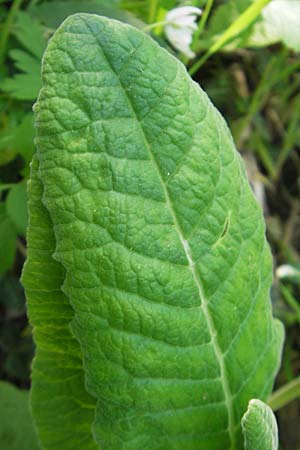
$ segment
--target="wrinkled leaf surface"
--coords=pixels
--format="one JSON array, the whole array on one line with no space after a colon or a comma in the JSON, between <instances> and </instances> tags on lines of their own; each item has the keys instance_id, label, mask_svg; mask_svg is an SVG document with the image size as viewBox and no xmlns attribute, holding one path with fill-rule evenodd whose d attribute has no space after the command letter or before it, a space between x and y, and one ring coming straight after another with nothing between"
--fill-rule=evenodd
<instances>
[{"instance_id":1,"label":"wrinkled leaf surface","mask_svg":"<svg viewBox=\"0 0 300 450\"><path fill-rule=\"evenodd\" d=\"M86 389L97 402L93 430L95 438L103 450L230 450L243 448L240 421L250 399L254 397L265 399L270 392L279 363L282 334L281 326L272 320L269 293L271 278L271 257L264 235L264 223L245 176L244 169L223 119L200 88L189 77L183 65L142 32L113 20L80 13L67 19L50 42L43 61L43 86L36 106L37 150L36 168L32 180L38 187L32 191L29 252L25 284L39 349L34 368L34 410L37 421L41 413L39 398L49 382L55 406L51 427L55 428L55 413L68 411L70 394L64 363L48 375L49 349L44 344L46 328L55 332L52 360L59 351L83 363ZM40 277L41 269L50 288L39 294L39 282L32 293L34 263ZM73 315L72 330L82 350L71 337L68 325ZM40 220L46 233L36 239ZM39 391L40 369L43 373L43 388ZM43 424L49 426L52 406ZM54 391L56 375L62 384ZM45 435L44 448L54 448L48 443ZM69 448L64 440L58 448ZM66 311L61 322L60 308ZM66 398L58 395L66 390Z\"/></svg>"}]
</instances>

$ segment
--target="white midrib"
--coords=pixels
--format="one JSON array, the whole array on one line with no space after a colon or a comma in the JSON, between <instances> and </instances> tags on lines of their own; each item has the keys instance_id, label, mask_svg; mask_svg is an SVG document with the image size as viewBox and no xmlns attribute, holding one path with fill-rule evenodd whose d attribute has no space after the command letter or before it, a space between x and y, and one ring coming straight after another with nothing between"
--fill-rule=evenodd
<instances>
[{"instance_id":1,"label":"white midrib","mask_svg":"<svg viewBox=\"0 0 300 450\"><path fill-rule=\"evenodd\" d=\"M225 364L222 352L217 339L217 331L215 327L210 313L208 307L208 301L205 296L198 276L196 270L189 244L187 240L185 240L179 223L167 188L159 167L149 144L143 128L139 120L137 119L140 128L151 159L156 168L164 193L166 203L173 220L177 232L185 252L192 275L200 297L202 310L207 323L208 329L211 337L211 341L220 369L221 380L228 414L228 432L230 439L230 446L229 450L234 450L236 442L234 422L234 417L232 401L232 397L229 386L227 377ZM129 100L131 105L131 99L127 96Z\"/></svg>"},{"instance_id":2,"label":"white midrib","mask_svg":"<svg viewBox=\"0 0 300 450\"><path fill-rule=\"evenodd\" d=\"M214 350L220 369L221 381L224 393L226 408L227 406L228 418L228 433L230 437L231 445L229 450L234 450L236 438L235 437L234 416L233 412L232 397L229 386L227 377L225 364L222 352L217 339L217 331L215 327L210 313L208 307L208 301L205 296L197 274L195 266L188 241L184 239L182 231L170 198L168 190L161 175L161 173L156 161L151 151L151 149L146 139L145 138L146 144L154 164L157 168L158 172L165 196L167 205L172 217L179 237L185 252L188 262L190 271L191 271L195 284L197 287L201 303L200 307L202 308L204 316L206 320L211 339L212 346Z\"/></svg>"},{"instance_id":3,"label":"white midrib","mask_svg":"<svg viewBox=\"0 0 300 450\"><path fill-rule=\"evenodd\" d=\"M83 19L83 22L94 37L95 41L99 46L110 68L115 75L128 101L140 129L151 160L157 171L166 201L167 206L171 215L177 232L185 252L188 262L195 284L197 287L201 303L200 307L202 308L204 316L206 320L209 332L211 337L211 341L220 369L221 380L228 414L228 432L230 439L230 448L227 450L234 450L236 441L235 437L234 418L232 400L232 396L230 391L226 373L226 369L224 359L217 338L217 330L216 330L208 308L208 303L197 275L195 266L188 241L184 239L184 237L174 209L171 201L169 193L157 162L153 154L145 132L133 106L132 101L120 78L119 74L116 72L104 50L98 41L96 36L87 23Z\"/></svg>"},{"instance_id":4,"label":"white midrib","mask_svg":"<svg viewBox=\"0 0 300 450\"><path fill-rule=\"evenodd\" d=\"M229 450L234 450L236 442L234 421L234 417L232 401L232 397L229 386L227 377L225 364L222 352L217 339L217 331L208 308L208 301L205 296L198 276L196 270L191 251L188 241L184 239L183 233L179 223L166 185L161 173L161 171L153 154L142 125L135 114L150 157L157 171L166 201L167 206L171 215L177 232L185 252L193 279L198 290L199 295L204 316L206 320L211 339L212 346L218 363L220 368L221 381L224 393L226 407L228 414L228 432L230 439L230 446ZM135 113L131 100L123 86L119 77L118 77L121 85L123 88L134 113Z\"/></svg>"}]
</instances>

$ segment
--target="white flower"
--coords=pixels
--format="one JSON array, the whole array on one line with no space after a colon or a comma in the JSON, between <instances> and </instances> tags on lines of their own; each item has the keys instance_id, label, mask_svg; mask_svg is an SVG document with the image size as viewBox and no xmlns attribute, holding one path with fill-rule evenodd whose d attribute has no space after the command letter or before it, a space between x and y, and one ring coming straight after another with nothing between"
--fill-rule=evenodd
<instances>
[{"instance_id":1,"label":"white flower","mask_svg":"<svg viewBox=\"0 0 300 450\"><path fill-rule=\"evenodd\" d=\"M266 26L268 26L272 34L278 38L276 39L282 40L289 47L296 51L300 51L300 0L273 0L263 9L262 13Z\"/></svg>"},{"instance_id":2,"label":"white flower","mask_svg":"<svg viewBox=\"0 0 300 450\"><path fill-rule=\"evenodd\" d=\"M192 36L197 27L196 21L198 16L201 16L202 10L196 7L188 6L175 8L169 11L166 16L166 24L164 29L166 36L169 41L174 47L185 55L189 58L193 58L196 54L190 48L192 41Z\"/></svg>"},{"instance_id":3,"label":"white flower","mask_svg":"<svg viewBox=\"0 0 300 450\"><path fill-rule=\"evenodd\" d=\"M300 271L298 270L294 267L288 264L286 264L279 266L276 270L276 276L280 279L282 279L290 277L295 277L299 278L300 276Z\"/></svg>"}]
</instances>

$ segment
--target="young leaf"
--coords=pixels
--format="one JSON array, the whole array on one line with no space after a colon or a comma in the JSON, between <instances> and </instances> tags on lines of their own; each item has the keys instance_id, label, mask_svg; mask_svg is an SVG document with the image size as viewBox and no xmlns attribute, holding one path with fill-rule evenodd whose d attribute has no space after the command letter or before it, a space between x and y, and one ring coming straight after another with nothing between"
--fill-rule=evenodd
<instances>
[{"instance_id":1,"label":"young leaf","mask_svg":"<svg viewBox=\"0 0 300 450\"><path fill-rule=\"evenodd\" d=\"M67 19L50 42L43 61L43 85L36 108L38 178L41 190L35 194L36 205L43 203L46 209L34 208L30 214L38 222L30 224L29 259L24 280L29 304L33 302L29 286L36 277L34 267L43 266L51 281L48 265L53 265L52 252L38 252L45 244L42 239L35 240L40 221L47 217L47 229L53 232L51 244L55 249L53 257L60 274L56 281L56 291L63 290L65 302L69 301L74 311L72 330L81 346L87 389L97 400L94 433L101 449L190 450L241 449L243 444L240 422L249 400L254 397L265 399L269 395L279 363L282 340L282 326L272 320L269 293L271 278L271 257L264 235L264 223L245 176L245 172L224 121L200 88L191 81L183 65L143 33L127 25L98 16L79 14ZM40 299L36 291L34 300L36 311L50 308L49 294ZM37 389L36 394L35 417L39 416ZM33 376L37 387L39 376L35 368ZM43 345L43 336L39 337L38 347Z\"/></svg>"},{"instance_id":2,"label":"young leaf","mask_svg":"<svg viewBox=\"0 0 300 450\"><path fill-rule=\"evenodd\" d=\"M250 400L248 408L242 419L242 427L244 438L245 450L278 450L278 431L275 417L270 407L261 401L256 399Z\"/></svg>"}]
</instances>

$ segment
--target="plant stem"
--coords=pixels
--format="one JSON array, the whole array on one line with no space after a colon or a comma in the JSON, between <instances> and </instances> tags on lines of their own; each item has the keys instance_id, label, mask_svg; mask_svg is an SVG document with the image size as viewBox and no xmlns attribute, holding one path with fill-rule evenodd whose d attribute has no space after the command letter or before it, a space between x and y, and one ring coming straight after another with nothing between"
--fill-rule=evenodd
<instances>
[{"instance_id":1,"label":"plant stem","mask_svg":"<svg viewBox=\"0 0 300 450\"><path fill-rule=\"evenodd\" d=\"M283 407L290 402L300 396L300 377L298 377L277 390L271 396L268 401L269 406L275 411Z\"/></svg>"},{"instance_id":2,"label":"plant stem","mask_svg":"<svg viewBox=\"0 0 300 450\"><path fill-rule=\"evenodd\" d=\"M273 162L267 147L264 144L259 134L258 137L256 141L256 152L265 168L267 170L268 174L271 178L275 175L274 174ZM252 118L251 116L250 120L248 117L248 124L249 124ZM240 132L239 137L240 138L241 137L241 133ZM242 131L244 131L245 127L245 124L244 127Z\"/></svg>"},{"instance_id":3,"label":"plant stem","mask_svg":"<svg viewBox=\"0 0 300 450\"><path fill-rule=\"evenodd\" d=\"M212 7L214 2L214 0L207 0L204 11L201 17L201 21L200 19L199 25L194 35L194 44L198 40L204 28L206 23Z\"/></svg>"},{"instance_id":4,"label":"plant stem","mask_svg":"<svg viewBox=\"0 0 300 450\"><path fill-rule=\"evenodd\" d=\"M300 306L287 287L282 284L280 286L280 290L286 302L294 312L294 313L300 325Z\"/></svg>"},{"instance_id":5,"label":"plant stem","mask_svg":"<svg viewBox=\"0 0 300 450\"><path fill-rule=\"evenodd\" d=\"M157 0L150 0L149 9L149 13L148 20L151 25L154 21L156 17L157 4Z\"/></svg>"},{"instance_id":6,"label":"plant stem","mask_svg":"<svg viewBox=\"0 0 300 450\"><path fill-rule=\"evenodd\" d=\"M160 22L155 22L145 26L145 27L142 28L142 30L143 32L148 31L159 26L163 26L167 24L174 23L171 21L158 21Z\"/></svg>"},{"instance_id":7,"label":"plant stem","mask_svg":"<svg viewBox=\"0 0 300 450\"><path fill-rule=\"evenodd\" d=\"M224 32L208 50L199 60L192 65L189 71L190 75L192 75L196 73L198 69L202 66L207 59L222 48L229 42L250 26L259 15L261 11L271 0L257 0L249 6Z\"/></svg>"},{"instance_id":8,"label":"plant stem","mask_svg":"<svg viewBox=\"0 0 300 450\"><path fill-rule=\"evenodd\" d=\"M21 240L19 239L17 239L17 248L23 257L26 259L27 255L27 251L25 246Z\"/></svg>"},{"instance_id":9,"label":"plant stem","mask_svg":"<svg viewBox=\"0 0 300 450\"><path fill-rule=\"evenodd\" d=\"M239 147L240 143L240 139L242 136L245 129L249 126L252 121L254 117L263 107L267 99L271 89L277 81L277 76L278 66L283 65L285 60L284 54L281 54L280 57L276 56L271 58L270 59L264 70L263 76L261 78L252 96L248 109L247 114L242 120L239 132L236 138ZM275 173L272 162L272 177Z\"/></svg>"},{"instance_id":10,"label":"plant stem","mask_svg":"<svg viewBox=\"0 0 300 450\"><path fill-rule=\"evenodd\" d=\"M282 167L287 158L292 150L293 146L296 144L297 138L297 132L299 128L300 103L299 98L296 98L292 116L290 119L287 131L285 134L285 137L283 147L279 155L278 159L276 163L275 172L275 181L277 181L280 175Z\"/></svg>"},{"instance_id":11,"label":"plant stem","mask_svg":"<svg viewBox=\"0 0 300 450\"><path fill-rule=\"evenodd\" d=\"M14 17L16 13L19 9L22 2L22 0L14 0L9 12L7 16L6 22L4 23L1 35L0 42L0 66L2 65L5 58L6 48L9 35L11 30L11 26L13 22Z\"/></svg>"},{"instance_id":12,"label":"plant stem","mask_svg":"<svg viewBox=\"0 0 300 450\"><path fill-rule=\"evenodd\" d=\"M12 187L16 185L16 183L7 183L3 184L0 184L0 194L3 191L11 189Z\"/></svg>"}]
</instances>

